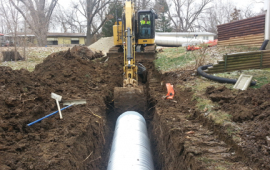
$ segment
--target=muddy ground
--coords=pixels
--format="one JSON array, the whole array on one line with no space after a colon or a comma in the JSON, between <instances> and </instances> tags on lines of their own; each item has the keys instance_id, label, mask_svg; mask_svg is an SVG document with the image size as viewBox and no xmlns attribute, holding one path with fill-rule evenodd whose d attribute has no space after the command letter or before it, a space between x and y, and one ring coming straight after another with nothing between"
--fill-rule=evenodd
<instances>
[{"instance_id":1,"label":"muddy ground","mask_svg":"<svg viewBox=\"0 0 270 170\"><path fill-rule=\"evenodd\" d=\"M101 170L106 169L115 122L117 113L114 113L113 88L122 86L122 59L121 55L111 58L103 58L84 47L75 47L70 50L51 54L31 72L23 69L19 70L13 70L8 67L0 67L0 158L0 169L9 170L40 169L86 169ZM267 103L268 86L261 89L261 96L252 97L252 93L258 95L258 91L253 93L248 90L242 101L238 103L237 96L244 96L232 92L228 89L221 90L213 88L209 88L206 93L212 100L220 103L222 107L216 109L225 109L232 114L236 123L243 124L242 134L244 153L248 158L244 158L233 145L219 135L220 131L215 130L201 119L201 114L196 108L196 101L192 99L193 93L192 88L182 88L181 84L194 79L193 72L186 71L161 74L155 70L154 65L151 61L145 60L141 62L148 68L147 82L143 84L146 90L148 108L143 114L147 121L156 170L176 170L181 169L185 170L220 169L269 169L266 161L263 166L261 160L268 161L265 136L269 127L267 123L268 118L267 113L268 104ZM70 107L62 112L64 119L60 120L57 114L28 127L27 124L58 109L55 102L50 96L51 92L62 95L64 99L87 99L87 104ZM167 93L165 83L173 83L176 94L173 100L164 100L163 96ZM254 110L246 115L238 115L233 112L234 107L237 111L241 108ZM225 105L233 101L232 105L231 110ZM248 162L247 159L254 160Z\"/></svg>"},{"instance_id":2,"label":"muddy ground","mask_svg":"<svg viewBox=\"0 0 270 170\"><path fill-rule=\"evenodd\" d=\"M33 73L23 69L19 70L13 70L8 67L0 67L0 111L1 115L0 131L1 135L0 146L0 169L83 169L87 167L89 169L100 169L101 156L103 145L106 142L105 129L106 122L105 115L108 109L106 102L113 99L112 93L113 87L118 86L122 78L111 74L113 72L119 75L121 70L113 60L109 63L101 64L99 59L93 60L95 58L101 56L93 53L86 47L75 47L70 50L52 54L46 58L42 64L37 65ZM53 116L29 127L26 124L57 110L56 103L50 97L51 91L63 96L63 99L86 99L88 104L73 106L63 111L64 120L59 120L58 115Z\"/></svg>"},{"instance_id":3,"label":"muddy ground","mask_svg":"<svg viewBox=\"0 0 270 170\"><path fill-rule=\"evenodd\" d=\"M249 162L249 164L253 165L255 164L258 169L270 169L270 117L270 83L258 89L250 89L246 91L241 91L231 90L225 87L221 87L217 88L213 87L208 87L206 94L212 101L219 103L219 107L215 109L220 109L226 111L232 116L232 120L236 123L239 129L236 133L243 139L238 144L241 148L243 155Z\"/></svg>"}]
</instances>

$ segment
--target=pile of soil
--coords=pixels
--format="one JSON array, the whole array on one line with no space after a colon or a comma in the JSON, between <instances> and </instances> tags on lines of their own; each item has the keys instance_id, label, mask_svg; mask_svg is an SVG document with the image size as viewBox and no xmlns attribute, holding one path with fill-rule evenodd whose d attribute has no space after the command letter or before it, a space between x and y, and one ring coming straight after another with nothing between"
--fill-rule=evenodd
<instances>
[{"instance_id":1,"label":"pile of soil","mask_svg":"<svg viewBox=\"0 0 270 170\"><path fill-rule=\"evenodd\" d=\"M117 61L110 60L107 64L100 64L101 59L95 59L102 56L94 53L86 47L81 47L75 46L71 50L54 53L49 56L31 72L23 69L19 70L13 70L8 67L0 67L0 134L1 138L0 143L0 169L6 170L13 169L19 170L28 169L100 169L101 164L102 150L106 140L104 132L106 132L106 121L107 101L112 100L113 96L113 88L121 83L121 70ZM50 96L51 92L61 95L65 99L87 99L87 105L78 105L70 107L62 112L64 119L60 120L57 114L40 122L28 127L27 124L58 109L55 102Z\"/></svg>"},{"instance_id":2,"label":"pile of soil","mask_svg":"<svg viewBox=\"0 0 270 170\"><path fill-rule=\"evenodd\" d=\"M225 87L209 87L206 92L206 93L212 101L219 103L221 109L227 112L232 115L233 121L237 122L240 127L242 127L240 134L242 139L244 140L241 145L244 149L244 154L250 156L252 162L256 164L259 169L270 169L270 123L270 97L269 99L270 91L270 83L258 89L249 89L245 91L237 91L228 89Z\"/></svg>"},{"instance_id":3,"label":"pile of soil","mask_svg":"<svg viewBox=\"0 0 270 170\"><path fill-rule=\"evenodd\" d=\"M12 50L13 51L2 51L3 59L3 61L13 61L24 60L24 59L17 50L16 52Z\"/></svg>"}]
</instances>

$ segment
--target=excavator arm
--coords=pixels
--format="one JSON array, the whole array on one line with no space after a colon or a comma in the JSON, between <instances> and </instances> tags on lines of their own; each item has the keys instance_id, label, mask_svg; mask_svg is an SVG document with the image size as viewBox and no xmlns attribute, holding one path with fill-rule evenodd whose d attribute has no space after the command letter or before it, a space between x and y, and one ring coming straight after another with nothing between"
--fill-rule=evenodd
<instances>
[{"instance_id":1,"label":"excavator arm","mask_svg":"<svg viewBox=\"0 0 270 170\"><path fill-rule=\"evenodd\" d=\"M133 23L135 15L133 2L129 1L126 1L124 8L125 23L124 28L125 26L125 33L123 47L124 45L124 66L123 70L124 74L123 87L137 87L138 85L138 78L137 74L138 68L135 64L135 34L133 28L135 23Z\"/></svg>"},{"instance_id":2,"label":"excavator arm","mask_svg":"<svg viewBox=\"0 0 270 170\"><path fill-rule=\"evenodd\" d=\"M119 115L125 111L137 111L141 113L145 112L146 104L146 98L143 86L138 86L138 68L135 62L135 30L133 30L135 23L135 15L134 6L131 1L126 1L124 8L124 19L123 26L124 30L122 30L124 36L123 37L122 44L124 52L123 81L123 87L114 87L114 102L115 110Z\"/></svg>"}]
</instances>

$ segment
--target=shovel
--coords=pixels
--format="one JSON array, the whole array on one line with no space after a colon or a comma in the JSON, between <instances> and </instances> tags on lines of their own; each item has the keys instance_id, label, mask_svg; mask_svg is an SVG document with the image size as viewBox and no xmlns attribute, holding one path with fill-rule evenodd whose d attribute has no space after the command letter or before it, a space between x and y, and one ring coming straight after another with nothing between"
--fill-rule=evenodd
<instances>
[{"instance_id":1,"label":"shovel","mask_svg":"<svg viewBox=\"0 0 270 170\"><path fill-rule=\"evenodd\" d=\"M60 114L62 109L63 110L66 109L74 105L82 104L86 104L86 99L82 99L68 100L63 101L63 105L69 105L65 107L61 109L60 110L59 101L61 101L62 98L63 97L54 93L51 93L51 98L55 99L58 107L58 111L57 111L54 112L39 119L32 122L26 125L30 126L38 122L42 121L42 120L51 116L57 113L58 112L59 112L60 116L60 119L62 119L62 114Z\"/></svg>"},{"instance_id":2,"label":"shovel","mask_svg":"<svg viewBox=\"0 0 270 170\"><path fill-rule=\"evenodd\" d=\"M51 93L51 98L55 99L56 101L56 102L58 109L60 117L60 119L63 119L61 111L59 104L59 100L60 102L62 98L63 97L54 93Z\"/></svg>"}]
</instances>

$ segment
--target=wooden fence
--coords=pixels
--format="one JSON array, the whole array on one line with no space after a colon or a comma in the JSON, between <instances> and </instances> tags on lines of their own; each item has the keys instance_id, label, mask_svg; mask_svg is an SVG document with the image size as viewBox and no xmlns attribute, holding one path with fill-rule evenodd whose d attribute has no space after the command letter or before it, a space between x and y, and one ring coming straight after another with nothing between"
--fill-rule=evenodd
<instances>
[{"instance_id":1,"label":"wooden fence","mask_svg":"<svg viewBox=\"0 0 270 170\"><path fill-rule=\"evenodd\" d=\"M219 25L217 26L218 30L218 45L222 45L226 46L231 45L236 45L255 46L260 47L264 40L265 20L265 15L266 14L254 17L233 22L225 24Z\"/></svg>"},{"instance_id":2,"label":"wooden fence","mask_svg":"<svg viewBox=\"0 0 270 170\"><path fill-rule=\"evenodd\" d=\"M239 70L257 69L266 68L270 68L270 50L262 50L264 51L246 52L230 54L226 54L223 56L223 60L218 61L218 64L216 64L208 68L209 69L204 72L210 73L214 73L227 72Z\"/></svg>"},{"instance_id":3,"label":"wooden fence","mask_svg":"<svg viewBox=\"0 0 270 170\"><path fill-rule=\"evenodd\" d=\"M227 40L219 41L218 40L218 45L225 46L246 46L257 47L261 47L262 44L264 40L264 33L260 33L262 34L253 34L245 36L241 36L233 37Z\"/></svg>"}]
</instances>

